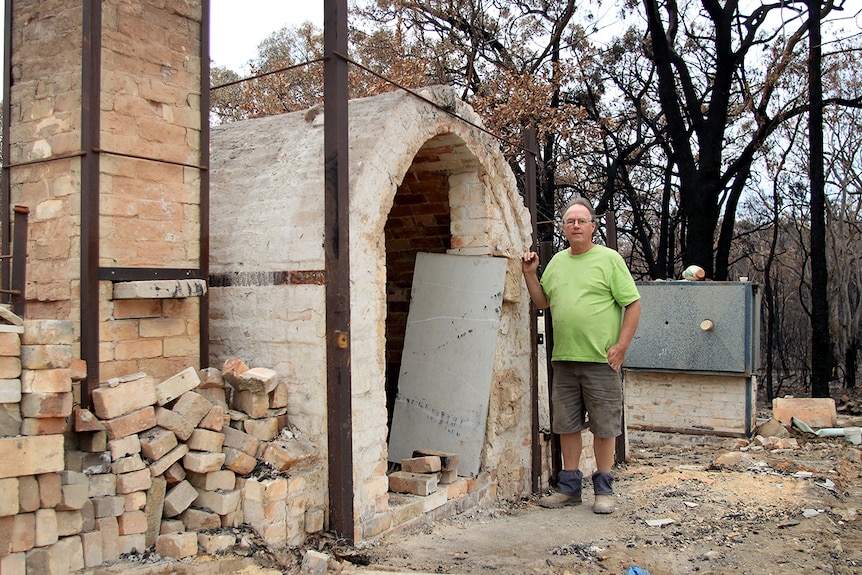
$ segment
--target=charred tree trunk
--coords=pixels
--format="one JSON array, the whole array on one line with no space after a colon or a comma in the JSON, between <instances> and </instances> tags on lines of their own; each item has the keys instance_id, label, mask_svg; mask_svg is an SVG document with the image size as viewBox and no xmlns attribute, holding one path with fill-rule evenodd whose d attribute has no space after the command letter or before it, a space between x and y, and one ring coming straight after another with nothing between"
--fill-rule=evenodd
<instances>
[{"instance_id":1,"label":"charred tree trunk","mask_svg":"<svg viewBox=\"0 0 862 575\"><path fill-rule=\"evenodd\" d=\"M820 0L808 0L809 24L809 67L808 71L810 107L809 120L811 219L810 234L811 251L812 305L811 326L812 330L811 349L812 370L811 377L811 397L829 397L829 382L831 378L832 361L829 322L828 279L826 245L824 164L823 155L823 92L821 72L822 51L821 47Z\"/></svg>"},{"instance_id":2,"label":"charred tree trunk","mask_svg":"<svg viewBox=\"0 0 862 575\"><path fill-rule=\"evenodd\" d=\"M844 386L849 389L855 389L856 385L856 377L858 362L858 341L854 336L848 344L845 353L845 375Z\"/></svg>"}]
</instances>

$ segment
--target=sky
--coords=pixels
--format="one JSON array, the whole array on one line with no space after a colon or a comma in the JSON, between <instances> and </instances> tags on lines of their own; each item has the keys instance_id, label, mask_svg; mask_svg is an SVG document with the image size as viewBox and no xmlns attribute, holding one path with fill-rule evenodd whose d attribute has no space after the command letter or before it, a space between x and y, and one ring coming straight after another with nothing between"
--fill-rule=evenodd
<instances>
[{"instance_id":1,"label":"sky","mask_svg":"<svg viewBox=\"0 0 862 575\"><path fill-rule=\"evenodd\" d=\"M257 55L257 47L267 36L287 26L299 24L309 21L322 28L323 24L324 0L211 0L210 55L214 65L224 66L238 73L248 70L244 65Z\"/></svg>"}]
</instances>

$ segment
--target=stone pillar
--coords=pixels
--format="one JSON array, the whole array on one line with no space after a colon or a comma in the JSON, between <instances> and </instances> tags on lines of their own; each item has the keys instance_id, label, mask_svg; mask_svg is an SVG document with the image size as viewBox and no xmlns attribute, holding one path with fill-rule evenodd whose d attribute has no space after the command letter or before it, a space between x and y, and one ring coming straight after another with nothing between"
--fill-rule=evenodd
<instances>
[{"instance_id":1,"label":"stone pillar","mask_svg":"<svg viewBox=\"0 0 862 575\"><path fill-rule=\"evenodd\" d=\"M89 4L81 0L17 0L12 4L11 37L10 156L7 160L12 204L30 208L26 318L68 320L74 323L73 356L81 357L82 332L97 342L98 365L87 367L101 381L142 370L155 377L167 377L189 365L200 366L200 296L112 300L114 277L109 270L132 268L146 280L164 279L164 270L200 270L206 257L201 255L201 172L209 152L202 149L202 130L209 130L201 115L201 55L203 1L133 2L106 0ZM81 317L82 287L99 290L98 321ZM87 28L99 20L91 44L98 52L91 69L82 65ZM81 271L83 254L97 254L100 278L95 281ZM82 218L83 208L94 193L98 198L98 218ZM98 12L99 19L84 20L88 10ZM93 100L100 103L100 110L87 110ZM94 125L98 127L90 138L83 137ZM96 165L97 174L82 174ZM81 182L91 182L85 191Z\"/></svg>"}]
</instances>

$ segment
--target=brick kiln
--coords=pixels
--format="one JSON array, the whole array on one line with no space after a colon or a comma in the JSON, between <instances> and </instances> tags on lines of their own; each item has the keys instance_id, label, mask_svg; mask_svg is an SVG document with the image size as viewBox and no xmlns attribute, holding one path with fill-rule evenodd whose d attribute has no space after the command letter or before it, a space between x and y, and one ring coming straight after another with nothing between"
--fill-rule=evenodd
<instances>
[{"instance_id":1,"label":"brick kiln","mask_svg":"<svg viewBox=\"0 0 862 575\"><path fill-rule=\"evenodd\" d=\"M427 102L403 91L350 102L350 231L352 426L353 486L356 534L359 539L387 530L402 517L389 493L388 467L420 448L460 453L461 474L471 479L486 477L499 497L512 497L530 491L529 303L516 256L530 244L530 219L497 142L448 111L478 124L479 118L446 87L421 90ZM289 383L288 416L325 455L328 442L327 430L323 224L323 110L312 110L220 126L212 130L211 208L210 361L214 366L233 354L253 365L272 367ZM399 412L422 406L406 416L405 433L424 422L434 422L425 442L393 448L403 433L389 435L391 425L398 429ZM488 276L496 277L479 308L493 311L487 318L473 317L470 308L452 312ZM412 384L420 397L404 398L405 363L423 357L419 372L430 379ZM414 264L424 259L433 260L424 281L427 308L419 309ZM470 325L434 325L434 317L466 318ZM409 313L428 314L427 321L419 320L412 346ZM461 338L488 325L492 328L472 342ZM494 268L471 275L472 266L484 264ZM436 348L450 349L450 355L429 355ZM456 274L450 285L443 276Z\"/></svg>"}]
</instances>

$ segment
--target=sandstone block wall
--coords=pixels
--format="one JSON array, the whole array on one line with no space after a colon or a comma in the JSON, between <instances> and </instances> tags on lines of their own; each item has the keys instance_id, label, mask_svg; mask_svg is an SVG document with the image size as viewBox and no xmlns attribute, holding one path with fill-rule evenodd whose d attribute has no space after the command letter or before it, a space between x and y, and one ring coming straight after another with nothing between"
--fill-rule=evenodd
<instances>
[{"instance_id":1,"label":"sandstone block wall","mask_svg":"<svg viewBox=\"0 0 862 575\"><path fill-rule=\"evenodd\" d=\"M6 161L13 167L8 170L12 193L12 204L24 205L30 209L27 292L30 318L77 320L80 313L76 302L80 262L80 182L81 82L81 47L82 11L79 6L63 0L25 0L14 4L12 35L13 50L11 76L10 156Z\"/></svg>"},{"instance_id":2,"label":"sandstone block wall","mask_svg":"<svg viewBox=\"0 0 862 575\"><path fill-rule=\"evenodd\" d=\"M30 209L26 318L69 320L74 326L73 356L80 357L81 251L89 249L82 234L81 206L83 194L99 193L98 246L100 267L194 269L200 267L201 183L200 39L202 2L196 1L142 2L100 1L101 18L99 68L98 150L82 149L82 110L86 79L82 66L84 3L79 0L20 0L13 4L9 177L12 203ZM100 353L102 381L139 370L166 377L182 366L199 363L199 302L195 300L112 302L111 282L100 282ZM82 157L99 156L98 190L82 190Z\"/></svg>"},{"instance_id":3,"label":"sandstone block wall","mask_svg":"<svg viewBox=\"0 0 862 575\"><path fill-rule=\"evenodd\" d=\"M727 436L745 437L754 427L755 415L755 388L754 377L635 371L630 370L626 372L625 388L626 422L632 438L654 440L660 437L664 440L675 434L684 434L687 439L700 434L705 438Z\"/></svg>"}]
</instances>

